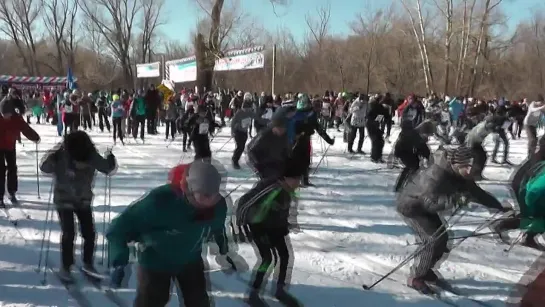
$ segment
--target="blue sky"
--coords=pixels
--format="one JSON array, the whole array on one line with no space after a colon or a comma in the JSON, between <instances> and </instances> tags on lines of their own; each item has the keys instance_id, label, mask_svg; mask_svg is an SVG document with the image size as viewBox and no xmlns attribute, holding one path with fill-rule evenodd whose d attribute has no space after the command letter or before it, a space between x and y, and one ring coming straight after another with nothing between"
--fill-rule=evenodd
<instances>
[{"instance_id":1,"label":"blue sky","mask_svg":"<svg viewBox=\"0 0 545 307\"><path fill-rule=\"evenodd\" d=\"M315 14L318 7L332 3L331 7L330 28L332 33L345 34L350 32L349 22L359 12L370 10L375 10L388 7L393 1L397 2L398 0L301 0L289 0L290 4L286 7L277 7L277 17L274 13L269 0L241 0L241 4L244 10L253 16L257 16L267 29L274 32L279 27L288 27L298 39L303 38L307 29L305 14ZM165 8L167 24L160 29L168 38L185 43L189 41L189 31L195 28L198 10L194 0L165 0ZM530 18L533 9L544 6L545 2L541 0L504 0L502 5L504 12L509 12L509 23L514 26L519 20Z\"/></svg>"}]
</instances>

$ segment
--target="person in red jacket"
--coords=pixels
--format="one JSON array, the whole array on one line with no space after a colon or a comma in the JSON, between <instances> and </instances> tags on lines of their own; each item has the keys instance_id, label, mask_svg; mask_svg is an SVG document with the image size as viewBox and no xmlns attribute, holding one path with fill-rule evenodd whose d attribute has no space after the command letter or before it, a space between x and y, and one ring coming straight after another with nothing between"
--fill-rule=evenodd
<instances>
[{"instance_id":1,"label":"person in red jacket","mask_svg":"<svg viewBox=\"0 0 545 307\"><path fill-rule=\"evenodd\" d=\"M21 133L30 140L36 143L40 142L40 137L24 120L21 116L17 116L13 103L9 100L3 100L0 104L0 197L0 208L5 208L3 197L5 193L6 179L7 174L7 189L10 196L10 201L13 203L17 201L16 195L18 182L17 175L16 152L16 142Z\"/></svg>"}]
</instances>

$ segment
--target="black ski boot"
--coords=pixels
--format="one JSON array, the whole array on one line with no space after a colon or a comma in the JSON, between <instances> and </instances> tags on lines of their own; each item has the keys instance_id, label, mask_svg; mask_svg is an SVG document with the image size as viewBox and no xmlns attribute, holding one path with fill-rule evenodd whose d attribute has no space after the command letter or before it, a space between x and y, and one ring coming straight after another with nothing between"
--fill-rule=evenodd
<instances>
[{"instance_id":1,"label":"black ski boot","mask_svg":"<svg viewBox=\"0 0 545 307\"><path fill-rule=\"evenodd\" d=\"M19 202L19 201L16 196L15 194L10 194L9 198L11 203L14 204L18 204Z\"/></svg>"},{"instance_id":2,"label":"black ski boot","mask_svg":"<svg viewBox=\"0 0 545 307\"><path fill-rule=\"evenodd\" d=\"M297 300L297 298L285 290L285 286L282 286L278 285L274 295L276 299L278 299L284 306L291 307L300 307L304 306Z\"/></svg>"},{"instance_id":3,"label":"black ski boot","mask_svg":"<svg viewBox=\"0 0 545 307\"><path fill-rule=\"evenodd\" d=\"M427 285L425 280L422 278L409 278L407 282L407 286L423 294L427 295L431 295L435 293L430 286Z\"/></svg>"},{"instance_id":4,"label":"black ski boot","mask_svg":"<svg viewBox=\"0 0 545 307\"><path fill-rule=\"evenodd\" d=\"M237 169L241 169L241 168L238 161L234 161L233 159L232 164L233 168L239 170Z\"/></svg>"},{"instance_id":5,"label":"black ski boot","mask_svg":"<svg viewBox=\"0 0 545 307\"><path fill-rule=\"evenodd\" d=\"M269 305L260 297L259 292L258 290L254 289L250 291L249 295L245 300L245 301L249 306L254 307L268 307Z\"/></svg>"}]
</instances>

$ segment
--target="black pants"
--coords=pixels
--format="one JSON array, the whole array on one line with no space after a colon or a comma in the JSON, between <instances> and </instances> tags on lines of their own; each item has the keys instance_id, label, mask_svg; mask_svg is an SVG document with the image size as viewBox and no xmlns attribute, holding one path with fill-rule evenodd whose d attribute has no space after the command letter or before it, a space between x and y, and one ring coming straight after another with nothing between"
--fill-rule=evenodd
<instances>
[{"instance_id":1,"label":"black pants","mask_svg":"<svg viewBox=\"0 0 545 307\"><path fill-rule=\"evenodd\" d=\"M68 129L70 129L70 132L77 130L77 126L76 119L79 119L79 114L73 113L65 113L64 116L64 135L67 135L68 133Z\"/></svg>"},{"instance_id":2,"label":"black pants","mask_svg":"<svg viewBox=\"0 0 545 307\"><path fill-rule=\"evenodd\" d=\"M3 199L5 193L6 181L7 177L7 188L8 194L12 195L16 193L18 189L17 167L16 154L16 150L0 150L0 195Z\"/></svg>"},{"instance_id":3,"label":"black pants","mask_svg":"<svg viewBox=\"0 0 545 307\"><path fill-rule=\"evenodd\" d=\"M109 133L110 131L110 124L105 108L99 108L98 115L99 123L99 127L102 133L104 130L104 125L105 125Z\"/></svg>"},{"instance_id":4,"label":"black pants","mask_svg":"<svg viewBox=\"0 0 545 307\"><path fill-rule=\"evenodd\" d=\"M116 135L122 142L123 140L123 136L124 132L122 128L122 124L123 118L119 117L115 118L113 118L113 140L116 141Z\"/></svg>"},{"instance_id":5,"label":"black pants","mask_svg":"<svg viewBox=\"0 0 545 307\"><path fill-rule=\"evenodd\" d=\"M487 156L486 152L482 145L483 144L474 144L470 147L473 153L474 159L473 164L471 170L471 174L474 175L482 175L482 173L486 164Z\"/></svg>"},{"instance_id":6,"label":"black pants","mask_svg":"<svg viewBox=\"0 0 545 307\"><path fill-rule=\"evenodd\" d=\"M134 139L136 139L138 135L139 129L140 127L140 137L143 141L144 140L145 130L145 116L143 115L137 115L132 121L133 126L132 133Z\"/></svg>"},{"instance_id":7,"label":"black pants","mask_svg":"<svg viewBox=\"0 0 545 307\"><path fill-rule=\"evenodd\" d=\"M147 117L147 129L148 134L156 134L157 120L157 110L148 110L146 115Z\"/></svg>"},{"instance_id":8,"label":"black pants","mask_svg":"<svg viewBox=\"0 0 545 307\"><path fill-rule=\"evenodd\" d=\"M165 132L165 138L168 139L170 135L173 140L175 138L176 130L176 121L174 120L166 120L165 125L166 125Z\"/></svg>"},{"instance_id":9,"label":"black pants","mask_svg":"<svg viewBox=\"0 0 545 307\"><path fill-rule=\"evenodd\" d=\"M382 133L378 126L378 124L374 124L377 126L368 126L367 128L370 140L372 145L371 152L371 159L375 161L382 159L383 149L384 145L384 141Z\"/></svg>"},{"instance_id":10,"label":"black pants","mask_svg":"<svg viewBox=\"0 0 545 307\"><path fill-rule=\"evenodd\" d=\"M525 128L528 140L528 158L532 157L534 154L536 150L537 144L537 130L536 126L530 126L526 125Z\"/></svg>"},{"instance_id":11,"label":"black pants","mask_svg":"<svg viewBox=\"0 0 545 307\"><path fill-rule=\"evenodd\" d=\"M189 133L187 131L183 131L182 140L184 150L186 148L190 148L192 142L190 138L188 143L188 139Z\"/></svg>"},{"instance_id":12,"label":"black pants","mask_svg":"<svg viewBox=\"0 0 545 307\"><path fill-rule=\"evenodd\" d=\"M404 167L402 171L399 175L396 181L394 192L399 192L405 185L412 176L417 173L420 165L419 156L415 155L410 157L399 157L401 161L404 165Z\"/></svg>"},{"instance_id":13,"label":"black pants","mask_svg":"<svg viewBox=\"0 0 545 307\"><path fill-rule=\"evenodd\" d=\"M359 137L357 147L357 151L361 151L362 149L363 144L365 136L365 127L357 127L351 126L350 131L348 138L348 150L352 150L353 145L356 138L356 134L359 133Z\"/></svg>"},{"instance_id":14,"label":"black pants","mask_svg":"<svg viewBox=\"0 0 545 307\"><path fill-rule=\"evenodd\" d=\"M88 127L91 131L92 130L92 126L91 115L89 114L85 115L82 115L82 121L83 119L82 125L84 130L86 130Z\"/></svg>"},{"instance_id":15,"label":"black pants","mask_svg":"<svg viewBox=\"0 0 545 307\"><path fill-rule=\"evenodd\" d=\"M233 151L232 161L238 163L244 151L247 139L248 139L248 134L243 132L235 131L233 136L235 141L236 145L234 152Z\"/></svg>"},{"instance_id":16,"label":"black pants","mask_svg":"<svg viewBox=\"0 0 545 307\"><path fill-rule=\"evenodd\" d=\"M256 263L255 275L251 286L255 289L261 288L264 279L274 257L278 257L279 263L279 269L277 279L277 285L282 286L286 285L287 271L290 258L290 253L286 241L286 237L288 233L288 229L267 229L250 225L250 229L254 242L261 260Z\"/></svg>"},{"instance_id":17,"label":"black pants","mask_svg":"<svg viewBox=\"0 0 545 307\"><path fill-rule=\"evenodd\" d=\"M58 212L61 229L61 262L63 267L67 269L71 267L74 263L74 251L75 227L74 214L77 218L80 226L80 230L83 241L83 264L93 264L94 251L95 245L95 235L96 237L92 211L90 207L83 207L85 208L73 209L58 209L57 212Z\"/></svg>"},{"instance_id":18,"label":"black pants","mask_svg":"<svg viewBox=\"0 0 545 307\"><path fill-rule=\"evenodd\" d=\"M386 138L389 138L391 133L392 123L392 117L386 117L381 123L380 128L383 134L385 134L384 133L386 129Z\"/></svg>"},{"instance_id":19,"label":"black pants","mask_svg":"<svg viewBox=\"0 0 545 307\"><path fill-rule=\"evenodd\" d=\"M507 138L505 130L502 129L494 138L495 142L495 144L492 155L492 159L495 160L497 155L498 150L500 145L500 141L502 141L504 146L503 155L503 162L506 162L508 158L509 148L509 141Z\"/></svg>"},{"instance_id":20,"label":"black pants","mask_svg":"<svg viewBox=\"0 0 545 307\"><path fill-rule=\"evenodd\" d=\"M430 274L437 263L448 250L447 246L448 240L448 234L445 230L445 225L441 219L437 214L424 214L410 217L403 217L407 224L415 233L417 241L421 244L425 244L425 247L416 256L412 267L411 268L411 277L416 278L426 278Z\"/></svg>"},{"instance_id":21,"label":"black pants","mask_svg":"<svg viewBox=\"0 0 545 307\"><path fill-rule=\"evenodd\" d=\"M202 259L196 262L187 264L181 273L158 272L151 271L141 267L137 269L137 283L136 296L133 307L162 307L167 305L170 298L171 282L174 278L176 285L182 293L185 306L198 307L210 307L210 301L207 291L207 283L204 270L204 265Z\"/></svg>"}]
</instances>

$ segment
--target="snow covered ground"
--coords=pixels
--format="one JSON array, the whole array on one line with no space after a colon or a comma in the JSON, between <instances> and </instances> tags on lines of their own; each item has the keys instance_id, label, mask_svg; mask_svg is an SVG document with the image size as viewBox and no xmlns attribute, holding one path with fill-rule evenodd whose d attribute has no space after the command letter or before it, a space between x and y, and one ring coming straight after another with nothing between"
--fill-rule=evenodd
<instances>
[{"instance_id":1,"label":"snow covered ground","mask_svg":"<svg viewBox=\"0 0 545 307\"><path fill-rule=\"evenodd\" d=\"M362 284L370 284L399 263L416 248L412 234L395 212L394 194L392 188L399 170L380 168L370 162L368 156L348 158L340 131L329 130L336 138L336 144L329 149L325 158L311 180L318 187L301 190L298 219L302 232L290 235L295 257L290 290L307 306L319 307L380 306L447 306L442 302L431 299L403 286L408 270L408 265L370 291L362 290ZM35 146L25 140L23 145L18 147L19 195L25 210L32 218L26 220L19 210L11 210L12 215L20 217L17 229L4 218L0 218L0 306L77 306L59 282L48 272L47 283L42 285L43 274L36 273L51 184L50 177L40 176L40 199L37 192ZM441 273L471 297L485 302L492 306L503 306L524 273L539 255L536 251L516 245L509 254L490 237L469 238L452 251L450 257L442 264ZM189 162L192 153L184 154L178 141L168 148L161 135L148 138L145 145L116 146L113 150L119 161L119 170L112 180L112 217L149 190L166 182L168 170L182 159ZM212 149L214 158L224 163L228 171L227 192L241 185L232 195L235 200L256 182L248 167L238 171L231 168L230 159L235 144L230 139L230 129L226 128L213 139ZM250 279L249 273L228 276L221 272L210 272L211 290L217 307L244 306L240 299L246 290L245 281ZM105 216L105 177L99 174L95 186L94 212L98 236L97 261L100 259ZM510 199L508 192L502 182L508 179L512 169L489 165L483 174L493 181L480 184L500 199ZM454 236L465 236L492 215L478 206L474 206L454 228ZM56 128L49 125L33 125L42 137L38 158L61 139L56 136ZM51 238L50 264L56 266L60 263L59 246L60 233L56 213ZM511 161L521 163L526 151L526 139L511 141ZM97 289L87 286L85 292L95 306L113 306ZM112 143L110 135L92 132L93 139L102 153ZM315 137L313 163L317 165L326 147L319 139ZM255 260L253 249L247 244L241 244L238 251L248 259L251 268ZM129 305L133 303L135 281L133 277L131 288L118 292ZM459 302L459 306L479 306L472 301L465 299ZM217 267L212 255L208 255L211 268ZM370 145L367 138L363 149L369 153ZM169 306L178 306L175 294ZM385 144L385 159L390 150L390 144ZM491 152L492 142L488 139L487 151ZM270 301L271 306L280 306L278 302ZM396 130L390 139L394 141L397 135Z\"/></svg>"}]
</instances>

